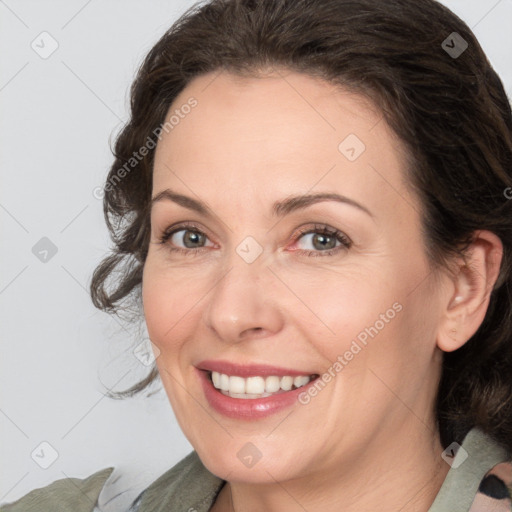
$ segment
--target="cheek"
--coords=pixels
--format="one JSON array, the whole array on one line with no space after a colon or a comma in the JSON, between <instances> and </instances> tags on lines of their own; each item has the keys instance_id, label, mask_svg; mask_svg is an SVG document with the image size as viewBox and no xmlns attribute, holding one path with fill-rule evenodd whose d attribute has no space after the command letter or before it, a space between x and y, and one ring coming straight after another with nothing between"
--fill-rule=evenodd
<instances>
[{"instance_id":1,"label":"cheek","mask_svg":"<svg viewBox=\"0 0 512 512\"><path fill-rule=\"evenodd\" d=\"M142 284L142 295L145 320L150 340L161 350L155 361L165 390L182 430L186 433L191 429L187 426L190 410L189 394L183 392L183 386L188 376L183 373L183 369L188 367L189 357L187 340L191 338L199 325L198 308L198 297L203 297L206 292L198 287L203 280L185 276L186 272L173 271L158 262L154 263L149 257L144 268Z\"/></svg>"},{"instance_id":2,"label":"cheek","mask_svg":"<svg viewBox=\"0 0 512 512\"><path fill-rule=\"evenodd\" d=\"M332 366L341 357L341 365L337 365L347 379L356 380L370 368L381 372L390 383L398 386L400 378L415 377L415 372L423 372L431 360L434 347L436 322L434 298L428 288L425 278L428 271L419 264L386 265L382 264L356 268L348 265L337 274L330 271L290 276L296 295L307 305L308 309L296 301L295 308L289 306L288 313L295 324L301 326L304 337L315 343L315 350L320 353L326 367Z\"/></svg>"},{"instance_id":3,"label":"cheek","mask_svg":"<svg viewBox=\"0 0 512 512\"><path fill-rule=\"evenodd\" d=\"M381 269L347 267L338 272L324 271L291 275L286 280L293 283L294 293L299 300L295 299L295 304L289 303L288 313L295 323L301 326L307 339L314 340L317 347L331 360L350 348L352 340L358 338L363 341L369 336L365 330L376 324L379 331L384 329L397 315L397 306L393 307L399 294L395 287L390 287L388 278ZM384 314L384 321L380 316Z\"/></svg>"},{"instance_id":4,"label":"cheek","mask_svg":"<svg viewBox=\"0 0 512 512\"><path fill-rule=\"evenodd\" d=\"M190 329L191 323L197 324L198 300L205 295L205 280L197 277L187 276L185 272L170 271L148 259L144 268L142 287L142 295L145 319L150 339L158 346L164 356L171 351L175 350L180 345Z\"/></svg>"}]
</instances>

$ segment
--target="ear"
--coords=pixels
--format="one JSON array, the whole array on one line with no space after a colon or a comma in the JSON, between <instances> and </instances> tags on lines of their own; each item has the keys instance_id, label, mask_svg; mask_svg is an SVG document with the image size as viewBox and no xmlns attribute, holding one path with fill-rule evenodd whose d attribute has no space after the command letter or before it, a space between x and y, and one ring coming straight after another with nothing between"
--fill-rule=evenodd
<instances>
[{"instance_id":1,"label":"ear","mask_svg":"<svg viewBox=\"0 0 512 512\"><path fill-rule=\"evenodd\" d=\"M498 277L503 253L503 246L500 238L490 231L476 231L473 241L468 248L463 259L457 259L451 285L448 289L446 304L443 310L437 338L437 347L446 352L451 352L463 346L476 332L482 323L488 308L491 293Z\"/></svg>"}]
</instances>

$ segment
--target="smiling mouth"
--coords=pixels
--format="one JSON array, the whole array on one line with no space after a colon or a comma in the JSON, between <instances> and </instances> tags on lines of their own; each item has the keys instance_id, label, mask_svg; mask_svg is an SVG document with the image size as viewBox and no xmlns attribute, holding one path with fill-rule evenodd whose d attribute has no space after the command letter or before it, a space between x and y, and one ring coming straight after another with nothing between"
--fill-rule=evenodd
<instances>
[{"instance_id":1,"label":"smiling mouth","mask_svg":"<svg viewBox=\"0 0 512 512\"><path fill-rule=\"evenodd\" d=\"M214 388L224 395L232 398L245 399L254 399L263 398L284 393L298 389L304 386L320 376L316 374L295 376L253 376L245 378L240 376L229 375L214 371L210 371L206 373Z\"/></svg>"}]
</instances>

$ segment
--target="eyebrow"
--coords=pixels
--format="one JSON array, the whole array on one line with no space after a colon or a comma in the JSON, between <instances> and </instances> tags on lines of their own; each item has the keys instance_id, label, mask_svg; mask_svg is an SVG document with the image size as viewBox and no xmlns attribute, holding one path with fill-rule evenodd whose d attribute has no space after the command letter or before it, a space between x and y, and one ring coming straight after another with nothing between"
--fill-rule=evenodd
<instances>
[{"instance_id":1,"label":"eyebrow","mask_svg":"<svg viewBox=\"0 0 512 512\"><path fill-rule=\"evenodd\" d=\"M352 199L336 193L318 193L314 194L309 194L292 196L280 201L275 202L272 207L272 211L274 216L282 217L294 211L304 209L314 204L325 201L334 201L350 205L364 212L373 218L374 216L370 210L363 205ZM210 218L213 216L207 207L201 202L188 196L176 193L169 189L165 189L152 198L151 203L151 207L156 203L165 200L169 200L179 205Z\"/></svg>"}]
</instances>

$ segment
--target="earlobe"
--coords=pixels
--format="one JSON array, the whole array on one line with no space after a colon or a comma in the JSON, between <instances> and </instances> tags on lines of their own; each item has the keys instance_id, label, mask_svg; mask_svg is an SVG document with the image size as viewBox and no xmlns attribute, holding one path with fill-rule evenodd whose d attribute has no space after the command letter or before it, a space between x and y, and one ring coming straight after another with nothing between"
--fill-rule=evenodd
<instances>
[{"instance_id":1,"label":"earlobe","mask_svg":"<svg viewBox=\"0 0 512 512\"><path fill-rule=\"evenodd\" d=\"M451 352L463 346L476 332L484 320L490 300L490 296L499 274L503 249L501 241L495 234L488 231L480 231L475 233L473 241L466 251L464 261L457 264L457 268L452 277L452 284L447 295L446 306L442 314L442 318L438 329L437 344L440 349L446 352Z\"/></svg>"}]
</instances>

